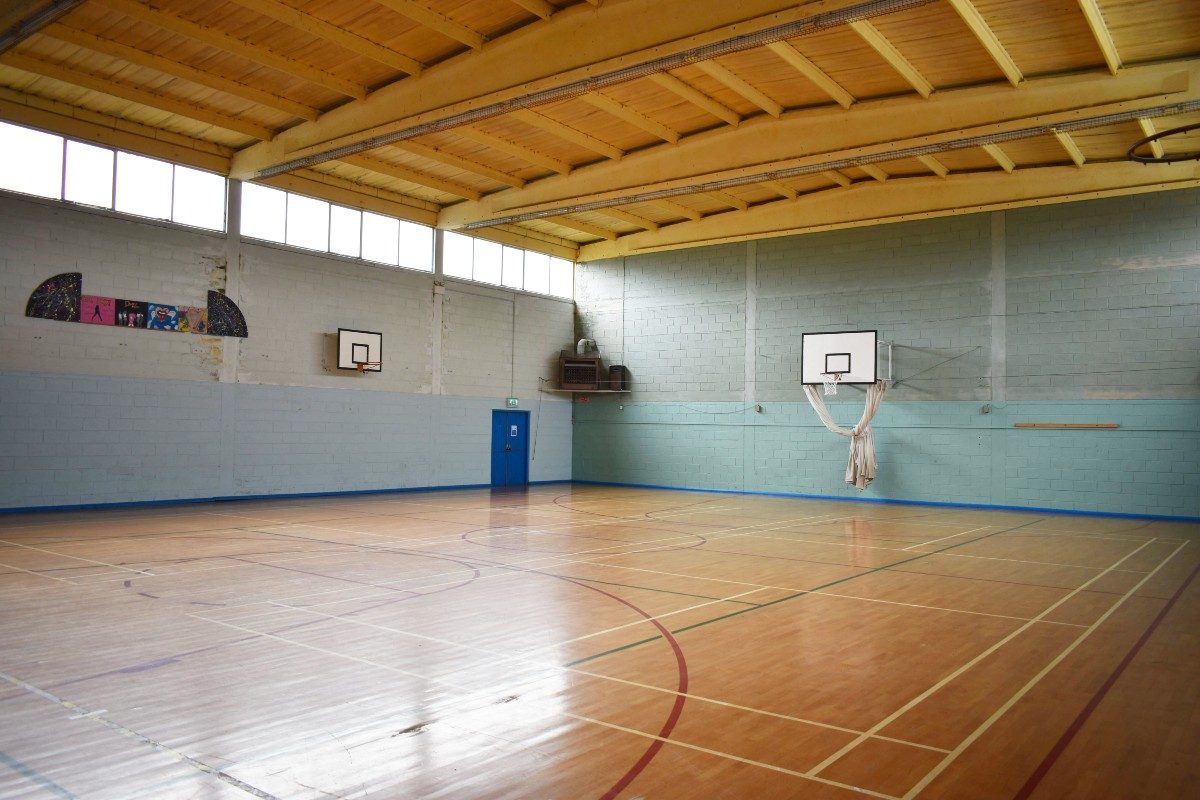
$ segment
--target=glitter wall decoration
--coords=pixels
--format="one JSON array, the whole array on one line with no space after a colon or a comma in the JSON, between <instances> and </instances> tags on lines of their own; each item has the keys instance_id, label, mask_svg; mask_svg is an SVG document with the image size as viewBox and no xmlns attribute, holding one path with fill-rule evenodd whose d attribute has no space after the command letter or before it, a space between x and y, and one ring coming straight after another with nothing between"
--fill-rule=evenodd
<instances>
[{"instance_id":1,"label":"glitter wall decoration","mask_svg":"<svg viewBox=\"0 0 1200 800\"><path fill-rule=\"evenodd\" d=\"M61 321L81 322L86 324L246 338L248 333L245 317L235 303L219 292L209 290L206 307L178 306L161 303L87 295L82 295L82 274L76 272L57 275L45 281L34 290L27 303L26 316Z\"/></svg>"},{"instance_id":2,"label":"glitter wall decoration","mask_svg":"<svg viewBox=\"0 0 1200 800\"><path fill-rule=\"evenodd\" d=\"M59 274L45 281L36 288L29 298L26 309L26 316L61 321L71 321L78 322L80 318L80 304L82 292L82 274L77 272Z\"/></svg>"}]
</instances>

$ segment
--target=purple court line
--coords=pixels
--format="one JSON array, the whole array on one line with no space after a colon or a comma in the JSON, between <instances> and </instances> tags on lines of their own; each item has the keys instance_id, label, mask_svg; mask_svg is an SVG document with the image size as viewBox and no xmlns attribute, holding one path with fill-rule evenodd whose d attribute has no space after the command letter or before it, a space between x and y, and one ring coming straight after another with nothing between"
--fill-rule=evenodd
<instances>
[{"instance_id":1,"label":"purple court line","mask_svg":"<svg viewBox=\"0 0 1200 800\"><path fill-rule=\"evenodd\" d=\"M1127 668L1138 654L1185 591L1200 572L1200 564L1198 564L1179 588L1170 598L1141 636L1065 731L1014 797L1014 800L1027 800L1033 793Z\"/></svg>"}]
</instances>

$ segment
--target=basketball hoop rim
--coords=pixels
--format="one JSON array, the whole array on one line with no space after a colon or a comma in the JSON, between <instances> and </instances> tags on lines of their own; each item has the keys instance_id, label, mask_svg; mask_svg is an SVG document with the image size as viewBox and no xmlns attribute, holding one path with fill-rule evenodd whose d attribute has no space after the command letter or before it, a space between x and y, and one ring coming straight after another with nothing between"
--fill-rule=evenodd
<instances>
[{"instance_id":1,"label":"basketball hoop rim","mask_svg":"<svg viewBox=\"0 0 1200 800\"><path fill-rule=\"evenodd\" d=\"M354 361L355 369L360 373L364 373L367 366L382 366L382 361L370 361L362 362Z\"/></svg>"},{"instance_id":2,"label":"basketball hoop rim","mask_svg":"<svg viewBox=\"0 0 1200 800\"><path fill-rule=\"evenodd\" d=\"M1133 144L1127 151L1126 156L1127 160L1143 164L1167 164L1190 160L1200 160L1200 152L1196 152L1158 157L1137 155L1135 151L1140 147L1157 142L1164 138L1189 132L1200 128L1200 122L1182 126L1163 131L1144 137Z\"/></svg>"}]
</instances>

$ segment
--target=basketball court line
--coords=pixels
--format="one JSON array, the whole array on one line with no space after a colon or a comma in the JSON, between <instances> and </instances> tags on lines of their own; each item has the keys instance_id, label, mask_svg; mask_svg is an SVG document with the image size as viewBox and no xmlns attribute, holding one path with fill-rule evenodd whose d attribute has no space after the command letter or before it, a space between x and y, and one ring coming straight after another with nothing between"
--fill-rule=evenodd
<instances>
[{"instance_id":1,"label":"basketball court line","mask_svg":"<svg viewBox=\"0 0 1200 800\"><path fill-rule=\"evenodd\" d=\"M901 549L904 551L910 551L916 548L933 544L962 536L971 533L992 528L989 524L950 535L911 545Z\"/></svg>"},{"instance_id":2,"label":"basketball court line","mask_svg":"<svg viewBox=\"0 0 1200 800\"><path fill-rule=\"evenodd\" d=\"M82 585L73 581L63 578L19 567L5 563L0 563L0 567L4 567L19 572L37 576L49 580L62 582L74 586Z\"/></svg>"},{"instance_id":3,"label":"basketball court line","mask_svg":"<svg viewBox=\"0 0 1200 800\"><path fill-rule=\"evenodd\" d=\"M30 545L23 544L0 539L0 543L70 559L108 567L128 573L140 574L147 575L144 571L92 559L70 555Z\"/></svg>"},{"instance_id":4,"label":"basketball court line","mask_svg":"<svg viewBox=\"0 0 1200 800\"><path fill-rule=\"evenodd\" d=\"M262 800L282 800L200 760L187 755L171 746L161 743L104 716L98 711L89 711L75 703L60 697L0 670L0 678L16 687L54 703L70 711L80 714L82 719L92 720L122 735L147 745L159 752L172 756L177 760Z\"/></svg>"},{"instance_id":5,"label":"basketball court line","mask_svg":"<svg viewBox=\"0 0 1200 800\"><path fill-rule=\"evenodd\" d=\"M1076 649L1177 554L1186 546L1187 542L1180 544L1149 573L1123 595L1117 601L1023 686L1019 689L986 720L973 731L909 791L903 796L903 800L911 800L943 772L972 744L976 741L997 721L1002 717L1046 676Z\"/></svg>"},{"instance_id":6,"label":"basketball court line","mask_svg":"<svg viewBox=\"0 0 1200 800\"><path fill-rule=\"evenodd\" d=\"M655 616L651 618L543 646L521 653L511 654L432 636L402 630L388 626L361 620L351 619L346 616L313 611L308 608L275 603L281 607L295 611L302 611L336 622L347 622L357 626L375 629L480 653L496 658L495 665L512 661L529 663L536 666L579 674L600 679L738 710L851 734L859 734L863 732L855 729L737 704L687 692L681 692L662 687L584 670L537 658L535 654L619 630L654 619L661 620L671 615L713 604L701 604L690 608ZM907 740L879 735L874 737L913 747L944 753L951 752L946 749Z\"/></svg>"},{"instance_id":7,"label":"basketball court line","mask_svg":"<svg viewBox=\"0 0 1200 800\"><path fill-rule=\"evenodd\" d=\"M841 548L882 550L896 552L906 552L908 548L896 548L847 542L843 544L833 541L812 539L796 537L763 536L751 532L747 537L764 540L807 543ZM941 553L947 557L1002 561L1026 564L1041 565L1096 570L1104 569L1103 567L1032 560L959 553ZM1145 574L1146 570L1121 569L1115 571L1126 573Z\"/></svg>"},{"instance_id":8,"label":"basketball court line","mask_svg":"<svg viewBox=\"0 0 1200 800\"><path fill-rule=\"evenodd\" d=\"M880 731L996 652L1095 582L1151 544L1153 540L1143 544L1124 556L1106 570L1088 580L1053 603L1030 621L1023 624L951 672L868 729L865 733L846 745L812 769L814 774L819 773L848 754L873 734ZM1138 585L1142 585L1154 573L1149 573Z\"/></svg>"}]
</instances>

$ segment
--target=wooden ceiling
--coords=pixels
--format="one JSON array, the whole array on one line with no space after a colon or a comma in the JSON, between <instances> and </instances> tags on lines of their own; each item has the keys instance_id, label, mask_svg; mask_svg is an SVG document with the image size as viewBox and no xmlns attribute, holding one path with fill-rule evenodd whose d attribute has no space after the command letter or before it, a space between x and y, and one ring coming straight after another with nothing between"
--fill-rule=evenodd
<instances>
[{"instance_id":1,"label":"wooden ceiling","mask_svg":"<svg viewBox=\"0 0 1200 800\"><path fill-rule=\"evenodd\" d=\"M341 202L582 260L765 236L1200 185L1199 162L1144 166L1125 160L1130 144L1151 133L1200 121L1200 1L1172 0L568 0L25 0L0 6L0 117ZM1158 149L1168 154L1197 149L1196 135L1166 139Z\"/></svg>"}]
</instances>

